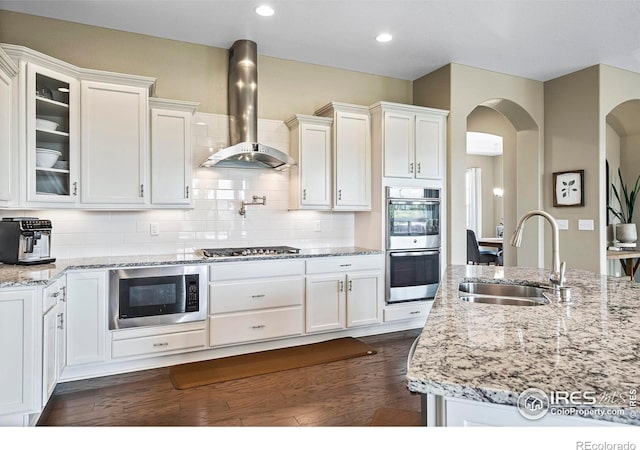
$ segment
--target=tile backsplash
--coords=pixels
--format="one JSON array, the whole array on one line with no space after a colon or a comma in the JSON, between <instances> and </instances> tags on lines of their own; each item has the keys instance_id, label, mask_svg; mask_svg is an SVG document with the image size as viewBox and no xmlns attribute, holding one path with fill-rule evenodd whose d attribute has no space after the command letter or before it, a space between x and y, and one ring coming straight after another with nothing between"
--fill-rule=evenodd
<instances>
[{"instance_id":1,"label":"tile backsplash","mask_svg":"<svg viewBox=\"0 0 640 450\"><path fill-rule=\"evenodd\" d=\"M0 211L1 217L32 216L52 220L52 256L59 258L161 254L189 252L202 248L279 245L287 245L302 248L354 246L354 213L346 212L289 211L289 190L288 173L265 169L218 169L197 167L210 153L226 146L228 133L227 116L212 114L197 113L194 118L194 155L193 210L103 211L67 210L62 209L35 211ZM288 128L283 122L260 119L258 133L260 142L288 152L289 144ZM267 196L266 206L247 206L245 219L239 213L242 200L251 201L253 195ZM151 236L151 224L158 224L159 235Z\"/></svg>"}]
</instances>

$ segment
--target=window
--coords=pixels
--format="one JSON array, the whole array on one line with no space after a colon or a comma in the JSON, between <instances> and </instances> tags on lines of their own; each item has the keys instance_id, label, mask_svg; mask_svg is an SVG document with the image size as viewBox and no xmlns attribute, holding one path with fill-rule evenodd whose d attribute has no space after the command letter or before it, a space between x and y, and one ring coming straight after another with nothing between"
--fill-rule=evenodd
<instances>
[{"instance_id":1,"label":"window","mask_svg":"<svg viewBox=\"0 0 640 450\"><path fill-rule=\"evenodd\" d=\"M466 171L466 223L467 229L473 230L477 236L482 236L482 189L481 168L468 168Z\"/></svg>"}]
</instances>

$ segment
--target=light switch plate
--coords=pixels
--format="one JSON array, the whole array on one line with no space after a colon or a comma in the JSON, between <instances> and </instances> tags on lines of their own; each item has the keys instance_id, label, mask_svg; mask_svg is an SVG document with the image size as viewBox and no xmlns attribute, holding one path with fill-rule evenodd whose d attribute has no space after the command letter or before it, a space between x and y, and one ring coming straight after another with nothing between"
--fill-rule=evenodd
<instances>
[{"instance_id":1,"label":"light switch plate","mask_svg":"<svg viewBox=\"0 0 640 450\"><path fill-rule=\"evenodd\" d=\"M591 231L595 230L594 229L594 221L590 219L586 220L578 220L578 230Z\"/></svg>"},{"instance_id":2,"label":"light switch plate","mask_svg":"<svg viewBox=\"0 0 640 450\"><path fill-rule=\"evenodd\" d=\"M568 220L566 219L557 219L556 221L560 230L567 230L569 229Z\"/></svg>"},{"instance_id":3,"label":"light switch plate","mask_svg":"<svg viewBox=\"0 0 640 450\"><path fill-rule=\"evenodd\" d=\"M160 231L159 230L159 224L157 223L151 223L150 226L150 235L153 236L158 236Z\"/></svg>"}]
</instances>

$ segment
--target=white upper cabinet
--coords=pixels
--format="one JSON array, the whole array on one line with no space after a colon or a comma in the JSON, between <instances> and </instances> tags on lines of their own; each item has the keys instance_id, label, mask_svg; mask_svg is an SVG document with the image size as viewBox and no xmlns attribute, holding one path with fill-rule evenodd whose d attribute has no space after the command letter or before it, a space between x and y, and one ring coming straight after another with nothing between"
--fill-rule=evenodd
<instances>
[{"instance_id":1,"label":"white upper cabinet","mask_svg":"<svg viewBox=\"0 0 640 450\"><path fill-rule=\"evenodd\" d=\"M11 201L13 196L13 174L12 167L13 157L12 144L12 125L13 119L12 88L14 84L14 80L17 75L19 70L17 66L4 51L0 47L0 204Z\"/></svg>"},{"instance_id":2,"label":"white upper cabinet","mask_svg":"<svg viewBox=\"0 0 640 450\"><path fill-rule=\"evenodd\" d=\"M75 78L28 62L27 70L27 201L32 202L76 203L78 198L78 127L78 84Z\"/></svg>"},{"instance_id":3,"label":"white upper cabinet","mask_svg":"<svg viewBox=\"0 0 640 450\"><path fill-rule=\"evenodd\" d=\"M332 173L331 162L331 146L332 138L331 127L333 120L329 118L304 115L297 115L287 122L290 132L290 154L299 164L290 168L290 209L303 209L326 210L331 209L331 177Z\"/></svg>"},{"instance_id":4,"label":"white upper cabinet","mask_svg":"<svg viewBox=\"0 0 640 450\"><path fill-rule=\"evenodd\" d=\"M409 178L413 177L413 170L415 162L414 115L409 113L386 111L384 113L384 146L385 150L384 155L384 175L388 177Z\"/></svg>"},{"instance_id":5,"label":"white upper cabinet","mask_svg":"<svg viewBox=\"0 0 640 450\"><path fill-rule=\"evenodd\" d=\"M82 202L86 204L146 204L149 188L146 182L149 152L148 141L148 90L140 87L119 85L90 81L81 81L81 136L82 158L82 181L81 186Z\"/></svg>"},{"instance_id":6,"label":"white upper cabinet","mask_svg":"<svg viewBox=\"0 0 640 450\"><path fill-rule=\"evenodd\" d=\"M446 123L447 111L430 108L384 102L379 102L371 106L373 127L383 131L374 135L380 136L380 142L374 142L375 154L382 153L383 163L383 176L390 178L407 178L439 180L443 178L446 137Z\"/></svg>"},{"instance_id":7,"label":"white upper cabinet","mask_svg":"<svg viewBox=\"0 0 640 450\"><path fill-rule=\"evenodd\" d=\"M314 113L319 116L333 118L333 210L362 211L371 210L371 139L370 116L369 109L362 106L332 102Z\"/></svg>"},{"instance_id":8,"label":"white upper cabinet","mask_svg":"<svg viewBox=\"0 0 640 450\"><path fill-rule=\"evenodd\" d=\"M152 98L150 102L151 114L151 203L155 205L192 205L192 155L191 128L192 118L198 103L179 102L171 100Z\"/></svg>"}]
</instances>

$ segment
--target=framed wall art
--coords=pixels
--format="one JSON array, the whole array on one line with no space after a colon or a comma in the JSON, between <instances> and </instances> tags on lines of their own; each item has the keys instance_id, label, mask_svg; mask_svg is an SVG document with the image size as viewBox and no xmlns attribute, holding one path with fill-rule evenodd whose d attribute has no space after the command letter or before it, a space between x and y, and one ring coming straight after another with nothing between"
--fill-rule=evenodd
<instances>
[{"instance_id":1,"label":"framed wall art","mask_svg":"<svg viewBox=\"0 0 640 450\"><path fill-rule=\"evenodd\" d=\"M557 172L553 173L553 190L554 194L553 199L553 207L580 206L584 206L584 170L572 170L574 171Z\"/></svg>"}]
</instances>

